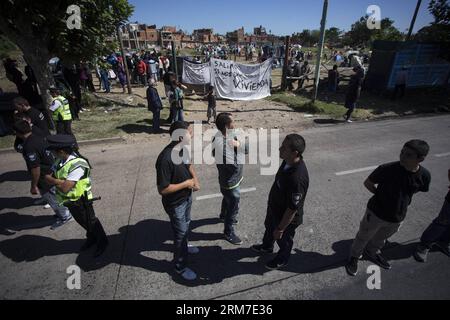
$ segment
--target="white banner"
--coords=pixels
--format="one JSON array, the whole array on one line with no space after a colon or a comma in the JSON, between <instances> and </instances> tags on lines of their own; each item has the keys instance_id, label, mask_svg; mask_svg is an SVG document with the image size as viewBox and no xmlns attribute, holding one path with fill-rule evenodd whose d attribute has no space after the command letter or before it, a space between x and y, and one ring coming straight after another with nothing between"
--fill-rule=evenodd
<instances>
[{"instance_id":1,"label":"white banner","mask_svg":"<svg viewBox=\"0 0 450 320\"><path fill-rule=\"evenodd\" d=\"M261 64L251 65L242 64L227 60L212 59L210 60L211 66L211 84L215 87L215 91L218 97L234 100L255 100L264 98L270 95L270 82L272 66L272 59L267 60Z\"/></svg>"},{"instance_id":2,"label":"white banner","mask_svg":"<svg viewBox=\"0 0 450 320\"><path fill-rule=\"evenodd\" d=\"M210 63L206 63L198 64L194 63L184 60L183 65L182 82L188 84L197 84L195 85L209 84L211 80L210 79Z\"/></svg>"}]
</instances>

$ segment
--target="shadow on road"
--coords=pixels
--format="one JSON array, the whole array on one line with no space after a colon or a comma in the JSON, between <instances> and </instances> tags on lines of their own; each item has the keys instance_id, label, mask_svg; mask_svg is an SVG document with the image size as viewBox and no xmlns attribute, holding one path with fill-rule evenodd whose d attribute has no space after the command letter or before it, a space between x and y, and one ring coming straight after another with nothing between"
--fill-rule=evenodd
<instances>
[{"instance_id":1,"label":"shadow on road","mask_svg":"<svg viewBox=\"0 0 450 320\"><path fill-rule=\"evenodd\" d=\"M55 221L55 218L53 214L41 216L26 215L20 214L16 212L8 212L0 214L0 234L8 235L15 234L8 232L10 230L15 231L19 231L31 229L35 229L44 227L52 225ZM6 231L3 234L1 230ZM49 211L52 213L54 211Z\"/></svg>"},{"instance_id":2,"label":"shadow on road","mask_svg":"<svg viewBox=\"0 0 450 320\"><path fill-rule=\"evenodd\" d=\"M219 283L226 279L241 275L262 275L268 271L264 266L266 262L273 258L273 254L259 256L247 247L240 247L229 249L216 245L199 247L200 253L189 256L189 265L198 275L198 280L191 282L187 282L174 272L172 261L157 259L160 252L168 252L172 257L172 231L169 221L147 219L135 224L119 228L119 233L107 236L111 245L101 257L96 259L92 258L93 249L79 254L75 263L84 271L89 271L101 269L112 263L141 268L149 271L169 274L175 282L192 287L202 285ZM78 254L80 246L84 243L84 239L57 240L42 236L30 235L25 235L12 239L8 239L0 242L0 252L14 262L34 261L46 256L52 256L64 254ZM329 255L313 252L304 251L295 248L288 265L280 270L298 274L309 274L344 267L353 239L336 241L332 246L334 253ZM190 243L195 245L195 241L213 241L222 239L222 233L203 233L195 230L203 226L219 223L218 218L211 218L193 221ZM411 256L416 244L403 245L390 243L385 252L386 257L391 260L407 259ZM17 218L14 211L0 216L0 221ZM30 222L41 217L25 217L22 223Z\"/></svg>"},{"instance_id":3,"label":"shadow on road","mask_svg":"<svg viewBox=\"0 0 450 320\"><path fill-rule=\"evenodd\" d=\"M15 197L13 198L0 198L0 210L8 208L11 209L20 209L36 205L35 202L37 200L36 198L28 197Z\"/></svg>"},{"instance_id":4,"label":"shadow on road","mask_svg":"<svg viewBox=\"0 0 450 320\"><path fill-rule=\"evenodd\" d=\"M6 182L9 181L20 181L18 182L26 181L30 181L30 176L28 172L24 170L15 170L17 171L12 171L4 173L0 175L0 183Z\"/></svg>"}]
</instances>

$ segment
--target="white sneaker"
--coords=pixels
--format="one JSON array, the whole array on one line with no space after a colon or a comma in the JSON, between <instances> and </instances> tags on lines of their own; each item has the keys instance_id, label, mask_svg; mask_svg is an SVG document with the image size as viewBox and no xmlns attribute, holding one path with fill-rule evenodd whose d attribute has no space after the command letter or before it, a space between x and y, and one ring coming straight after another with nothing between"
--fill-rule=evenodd
<instances>
[{"instance_id":1,"label":"white sneaker","mask_svg":"<svg viewBox=\"0 0 450 320\"><path fill-rule=\"evenodd\" d=\"M63 220L59 218L57 218L57 221L49 228L52 230L54 230L59 227L73 220L72 218L73 218L71 215L70 217L64 220Z\"/></svg>"},{"instance_id":2,"label":"white sneaker","mask_svg":"<svg viewBox=\"0 0 450 320\"><path fill-rule=\"evenodd\" d=\"M179 273L183 279L190 281L196 280L197 276L195 272L192 270L188 268L186 268L180 271L177 271L178 275Z\"/></svg>"},{"instance_id":3,"label":"white sneaker","mask_svg":"<svg viewBox=\"0 0 450 320\"><path fill-rule=\"evenodd\" d=\"M48 204L47 204L42 208L47 209L51 208L52 207Z\"/></svg>"},{"instance_id":4,"label":"white sneaker","mask_svg":"<svg viewBox=\"0 0 450 320\"><path fill-rule=\"evenodd\" d=\"M345 121L348 123L352 123L353 121L349 119Z\"/></svg>"},{"instance_id":5,"label":"white sneaker","mask_svg":"<svg viewBox=\"0 0 450 320\"><path fill-rule=\"evenodd\" d=\"M191 254L195 254L199 253L199 248L195 246L189 245L188 246L188 253Z\"/></svg>"}]
</instances>

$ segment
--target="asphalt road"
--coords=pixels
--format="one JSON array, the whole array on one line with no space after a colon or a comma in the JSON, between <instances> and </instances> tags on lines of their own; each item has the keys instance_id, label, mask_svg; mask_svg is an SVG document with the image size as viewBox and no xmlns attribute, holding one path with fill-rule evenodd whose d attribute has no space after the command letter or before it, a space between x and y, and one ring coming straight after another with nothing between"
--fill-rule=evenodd
<instances>
[{"instance_id":1,"label":"asphalt road","mask_svg":"<svg viewBox=\"0 0 450 320\"><path fill-rule=\"evenodd\" d=\"M242 195L238 232L245 242L240 246L233 246L222 239L223 226L218 220L221 198L210 196L219 192L216 166L197 166L202 189L195 194L193 206L191 243L201 248L199 253L190 257L190 264L200 277L193 283L182 282L172 271L171 228L155 187L156 179L154 165L158 154L167 141L132 144L119 144L86 146L81 150L93 164L93 191L103 199L95 203L95 209L109 236L110 247L100 259L92 260L90 251L79 255L78 250L84 240L84 232L74 221L54 231L49 229L52 212L34 204L29 192L29 183L23 160L19 154L2 154L0 158L0 298L7 299L333 299L450 299L450 259L439 252L432 252L426 265L418 263L410 256L422 232L438 213L448 188L447 171L450 166L450 116L435 116L316 127L300 132L307 141L305 159L310 175L310 188L306 199L304 224L298 229L290 264L281 270L269 271L263 267L270 257L259 257L249 250L250 245L261 242L268 192L275 177L260 175L259 165L245 166L243 187L250 190ZM389 271L381 270L381 290L369 290L365 284L369 276L365 271L371 263L364 261L360 263L360 273L355 277L348 277L343 266L370 194L362 185L371 170L355 170L397 160L403 143L412 138L424 139L431 145L431 152L423 164L433 174L430 192L415 195L401 230L392 237L385 252L394 267ZM68 290L66 283L68 266L77 264L81 269L81 289Z\"/></svg>"}]
</instances>

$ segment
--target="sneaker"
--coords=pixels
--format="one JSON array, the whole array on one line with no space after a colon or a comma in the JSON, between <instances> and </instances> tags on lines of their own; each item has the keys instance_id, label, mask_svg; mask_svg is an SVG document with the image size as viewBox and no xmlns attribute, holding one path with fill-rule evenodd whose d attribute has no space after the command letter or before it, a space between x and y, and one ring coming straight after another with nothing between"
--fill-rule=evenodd
<instances>
[{"instance_id":1,"label":"sneaker","mask_svg":"<svg viewBox=\"0 0 450 320\"><path fill-rule=\"evenodd\" d=\"M233 233L229 235L224 234L225 240L226 240L232 244L237 245L238 245L242 244L242 240L234 233Z\"/></svg>"},{"instance_id":2,"label":"sneaker","mask_svg":"<svg viewBox=\"0 0 450 320\"><path fill-rule=\"evenodd\" d=\"M445 244L441 242L437 242L436 244L435 242L435 246L439 248L439 250L443 252L446 255L450 257L450 244Z\"/></svg>"},{"instance_id":3,"label":"sneaker","mask_svg":"<svg viewBox=\"0 0 450 320\"><path fill-rule=\"evenodd\" d=\"M345 121L348 123L352 123L353 121L349 119Z\"/></svg>"},{"instance_id":4,"label":"sneaker","mask_svg":"<svg viewBox=\"0 0 450 320\"><path fill-rule=\"evenodd\" d=\"M57 221L49 228L52 230L56 230L54 229L58 228L63 225L71 221L72 221L72 216L70 216L70 217L64 220L57 218Z\"/></svg>"},{"instance_id":5,"label":"sneaker","mask_svg":"<svg viewBox=\"0 0 450 320\"><path fill-rule=\"evenodd\" d=\"M427 256L429 252L429 248L419 244L416 249L416 250L413 255L416 261L421 262L426 262L427 260Z\"/></svg>"},{"instance_id":6,"label":"sneaker","mask_svg":"<svg viewBox=\"0 0 450 320\"><path fill-rule=\"evenodd\" d=\"M287 265L287 262L282 261L276 258L268 262L265 266L266 268L270 270L274 270L279 269Z\"/></svg>"},{"instance_id":7,"label":"sneaker","mask_svg":"<svg viewBox=\"0 0 450 320\"><path fill-rule=\"evenodd\" d=\"M195 272L189 268L185 268L182 270L176 270L177 273L181 275L181 276L184 280L191 281L196 280L197 276Z\"/></svg>"},{"instance_id":8,"label":"sneaker","mask_svg":"<svg viewBox=\"0 0 450 320\"><path fill-rule=\"evenodd\" d=\"M351 257L345 266L346 271L349 275L354 276L356 276L358 269L358 258L354 257Z\"/></svg>"},{"instance_id":9,"label":"sneaker","mask_svg":"<svg viewBox=\"0 0 450 320\"><path fill-rule=\"evenodd\" d=\"M259 244L261 245L255 245L251 246L251 250L253 250L255 252L262 254L269 253L273 253L273 248L264 248L263 244Z\"/></svg>"},{"instance_id":10,"label":"sneaker","mask_svg":"<svg viewBox=\"0 0 450 320\"><path fill-rule=\"evenodd\" d=\"M200 251L198 247L190 245L188 245L188 253L191 254L196 254L200 252L198 251Z\"/></svg>"},{"instance_id":11,"label":"sneaker","mask_svg":"<svg viewBox=\"0 0 450 320\"><path fill-rule=\"evenodd\" d=\"M391 265L389 263L382 255L377 253L377 254L374 255L370 254L366 249L364 252L365 255L368 259L370 261L387 270L391 269Z\"/></svg>"},{"instance_id":12,"label":"sneaker","mask_svg":"<svg viewBox=\"0 0 450 320\"><path fill-rule=\"evenodd\" d=\"M48 209L52 207L48 204L45 204L43 208L46 209Z\"/></svg>"}]
</instances>

